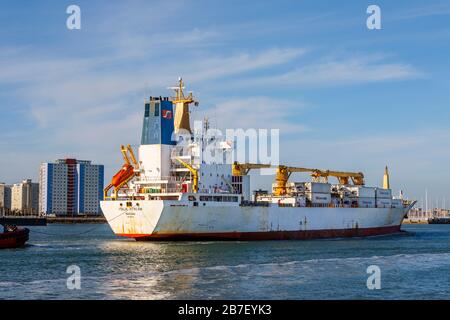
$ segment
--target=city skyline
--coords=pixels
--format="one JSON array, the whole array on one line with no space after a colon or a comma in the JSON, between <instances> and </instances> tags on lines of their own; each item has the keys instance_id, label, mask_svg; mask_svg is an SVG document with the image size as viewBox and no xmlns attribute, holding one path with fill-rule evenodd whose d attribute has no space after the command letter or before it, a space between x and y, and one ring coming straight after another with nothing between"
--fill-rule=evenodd
<instances>
[{"instance_id":1,"label":"city skyline","mask_svg":"<svg viewBox=\"0 0 450 320\"><path fill-rule=\"evenodd\" d=\"M104 191L104 166L101 164L94 164L89 160L81 160L73 158L66 158L40 164L39 177L38 181L32 182L32 179L24 179L20 182L9 185L0 181L0 209L5 209L14 212L62 216L77 215L97 215L101 214L100 203L103 199Z\"/></svg>"},{"instance_id":2,"label":"city skyline","mask_svg":"<svg viewBox=\"0 0 450 320\"><path fill-rule=\"evenodd\" d=\"M364 171L368 184L381 186L384 166L391 168L391 184L395 194L402 188L408 198L422 199L427 187L430 198L450 199L448 184L450 174L445 168L450 152L449 108L450 82L446 58L449 52L450 29L445 24L450 14L450 5L443 1L391 3L377 0L382 12L382 30L366 29L367 4L355 1L331 7L327 1L316 4L312 2L293 3L281 1L278 8L270 8L270 2L261 2L256 6L239 3L177 2L164 3L137 1L128 4L78 1L82 14L82 30L67 30L66 23L68 2L44 1L24 7L11 1L0 17L0 85L0 129L2 153L0 160L0 180L10 184L28 177L38 181L39 163L67 157L86 158L105 165L106 182L121 166L120 144L138 145L144 96L169 94L168 89L180 75L201 102L196 117L210 116L213 124L227 127L260 128L261 124L281 130L281 161L290 164L335 169ZM260 186L268 188L274 177L259 177Z\"/></svg>"}]
</instances>

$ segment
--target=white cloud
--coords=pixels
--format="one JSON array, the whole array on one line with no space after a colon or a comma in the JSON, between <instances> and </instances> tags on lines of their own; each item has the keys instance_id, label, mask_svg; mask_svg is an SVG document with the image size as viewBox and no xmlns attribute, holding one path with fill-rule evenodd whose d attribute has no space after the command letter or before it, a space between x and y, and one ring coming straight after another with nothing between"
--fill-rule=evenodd
<instances>
[{"instance_id":1,"label":"white cloud","mask_svg":"<svg viewBox=\"0 0 450 320\"><path fill-rule=\"evenodd\" d=\"M381 62L379 57L357 57L355 58L335 59L323 62L315 62L281 74L242 80L235 84L241 86L271 86L281 84L287 86L310 87L320 87L337 86L353 84L361 84L375 82L401 80L416 78L422 75L415 68L410 65L399 63L391 63Z\"/></svg>"},{"instance_id":2,"label":"white cloud","mask_svg":"<svg viewBox=\"0 0 450 320\"><path fill-rule=\"evenodd\" d=\"M257 70L284 64L300 57L305 54L306 50L302 48L296 48L280 49L276 48L260 52L256 54L242 53L230 56L211 57L199 60L200 64L198 67L198 71L193 74L192 81L202 81L232 75L241 74L248 71Z\"/></svg>"},{"instance_id":3,"label":"white cloud","mask_svg":"<svg viewBox=\"0 0 450 320\"><path fill-rule=\"evenodd\" d=\"M305 107L305 102L288 100L261 96L261 97L236 98L222 101L215 104L215 106L204 111L204 114L207 115L214 125L216 122L219 129L238 128L246 129L250 128L261 129L280 129L280 134L289 134L303 132L307 130L306 126L293 120Z\"/></svg>"}]
</instances>

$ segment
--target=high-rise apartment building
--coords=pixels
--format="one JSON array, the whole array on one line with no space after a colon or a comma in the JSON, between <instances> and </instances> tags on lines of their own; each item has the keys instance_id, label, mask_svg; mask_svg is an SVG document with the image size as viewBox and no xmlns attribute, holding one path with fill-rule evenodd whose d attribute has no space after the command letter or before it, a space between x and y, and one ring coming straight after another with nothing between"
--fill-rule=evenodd
<instances>
[{"instance_id":1,"label":"high-rise apartment building","mask_svg":"<svg viewBox=\"0 0 450 320\"><path fill-rule=\"evenodd\" d=\"M39 183L33 183L31 179L27 179L19 183L14 184L11 189L11 210L20 212L22 214L37 214L39 207Z\"/></svg>"},{"instance_id":2,"label":"high-rise apartment building","mask_svg":"<svg viewBox=\"0 0 450 320\"><path fill-rule=\"evenodd\" d=\"M67 215L90 214L100 214L100 202L103 198L104 174L104 165L95 165L88 161L72 159L61 159L53 163L42 163L40 169L40 182L41 186L40 193L40 212L46 214Z\"/></svg>"},{"instance_id":3,"label":"high-rise apartment building","mask_svg":"<svg viewBox=\"0 0 450 320\"><path fill-rule=\"evenodd\" d=\"M0 183L0 208L9 209L11 209L11 186L7 185L4 183Z\"/></svg>"}]
</instances>

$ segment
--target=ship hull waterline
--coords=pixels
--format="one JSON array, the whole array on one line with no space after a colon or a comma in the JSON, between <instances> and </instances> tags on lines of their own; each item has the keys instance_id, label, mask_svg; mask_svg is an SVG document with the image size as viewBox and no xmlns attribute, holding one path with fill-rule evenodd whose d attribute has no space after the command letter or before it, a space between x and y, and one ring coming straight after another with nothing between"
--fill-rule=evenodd
<instances>
[{"instance_id":1,"label":"ship hull waterline","mask_svg":"<svg viewBox=\"0 0 450 320\"><path fill-rule=\"evenodd\" d=\"M116 235L124 237L133 238L138 241L179 241L202 240L241 240L245 241L258 240L299 240L378 236L402 233L401 224L408 211L408 208L331 208L327 207L317 208L304 207L252 206L217 206L195 207L175 201L159 200L161 201L134 201L131 207L120 206L119 201L102 201L101 206L104 214L111 228Z\"/></svg>"}]
</instances>

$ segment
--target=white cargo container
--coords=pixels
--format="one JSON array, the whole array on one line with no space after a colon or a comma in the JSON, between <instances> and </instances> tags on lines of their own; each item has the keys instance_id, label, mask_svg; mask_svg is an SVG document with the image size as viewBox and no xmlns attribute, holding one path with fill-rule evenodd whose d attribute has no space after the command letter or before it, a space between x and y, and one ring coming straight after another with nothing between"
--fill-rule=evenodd
<instances>
[{"instance_id":1,"label":"white cargo container","mask_svg":"<svg viewBox=\"0 0 450 320\"><path fill-rule=\"evenodd\" d=\"M390 199L383 199L381 198L376 200L377 208L391 208L392 202L392 200Z\"/></svg>"},{"instance_id":2,"label":"white cargo container","mask_svg":"<svg viewBox=\"0 0 450 320\"><path fill-rule=\"evenodd\" d=\"M344 197L342 198L342 202L344 206L344 207L348 207L352 206L354 207L358 206L358 199L354 197Z\"/></svg>"},{"instance_id":3,"label":"white cargo container","mask_svg":"<svg viewBox=\"0 0 450 320\"><path fill-rule=\"evenodd\" d=\"M312 193L308 192L307 195L308 200L313 204L330 204L331 202L331 195L329 192L328 194L324 193Z\"/></svg>"},{"instance_id":4,"label":"white cargo container","mask_svg":"<svg viewBox=\"0 0 450 320\"><path fill-rule=\"evenodd\" d=\"M377 188L376 191L376 198L381 199L392 199L392 193L391 189L387 189Z\"/></svg>"},{"instance_id":5,"label":"white cargo container","mask_svg":"<svg viewBox=\"0 0 450 320\"><path fill-rule=\"evenodd\" d=\"M295 206L296 204L296 198L292 197L287 197L289 198L281 198L276 201L279 204L290 205ZM274 198L275 200L277 199L275 198Z\"/></svg>"},{"instance_id":6,"label":"white cargo container","mask_svg":"<svg viewBox=\"0 0 450 320\"><path fill-rule=\"evenodd\" d=\"M359 197L358 200L358 207L367 208L374 208L376 203L375 200L375 198L369 197L370 198Z\"/></svg>"},{"instance_id":7,"label":"white cargo container","mask_svg":"<svg viewBox=\"0 0 450 320\"><path fill-rule=\"evenodd\" d=\"M305 183L295 182L288 182L286 185L286 190L288 194L298 193L299 194L305 193ZM272 192L276 192L275 191L278 185L276 184L278 183L273 183L272 186Z\"/></svg>"},{"instance_id":8,"label":"white cargo container","mask_svg":"<svg viewBox=\"0 0 450 320\"><path fill-rule=\"evenodd\" d=\"M331 190L331 184L327 183L310 182L306 182L305 185L306 191L315 194L313 193L317 193L330 194Z\"/></svg>"},{"instance_id":9,"label":"white cargo container","mask_svg":"<svg viewBox=\"0 0 450 320\"><path fill-rule=\"evenodd\" d=\"M375 198L376 194L376 188L372 187L356 186L352 186L354 187L348 187L349 190L356 196L362 198Z\"/></svg>"},{"instance_id":10,"label":"white cargo container","mask_svg":"<svg viewBox=\"0 0 450 320\"><path fill-rule=\"evenodd\" d=\"M392 199L391 204L392 202L392 207L395 208L402 208L403 206L403 201L400 199Z\"/></svg>"}]
</instances>

